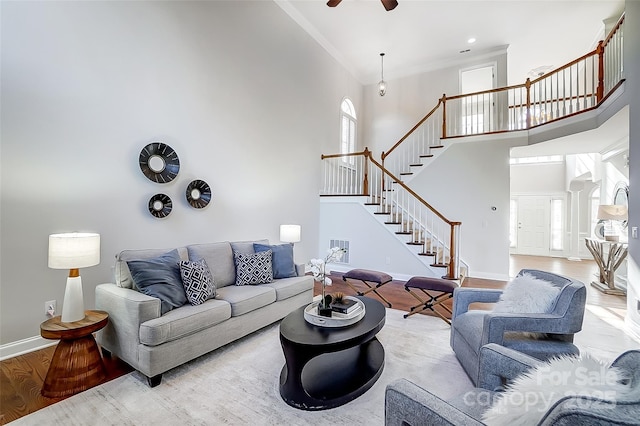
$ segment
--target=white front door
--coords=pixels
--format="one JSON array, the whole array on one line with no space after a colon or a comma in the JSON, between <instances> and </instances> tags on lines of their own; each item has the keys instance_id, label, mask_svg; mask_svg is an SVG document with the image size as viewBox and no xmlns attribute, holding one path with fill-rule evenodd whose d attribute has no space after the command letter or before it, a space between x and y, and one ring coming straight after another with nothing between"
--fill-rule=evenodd
<instances>
[{"instance_id":1,"label":"white front door","mask_svg":"<svg viewBox=\"0 0 640 426\"><path fill-rule=\"evenodd\" d=\"M550 256L550 197L540 196L520 196L516 198L518 202L517 215L517 245L515 250L517 254L545 256Z\"/></svg>"}]
</instances>

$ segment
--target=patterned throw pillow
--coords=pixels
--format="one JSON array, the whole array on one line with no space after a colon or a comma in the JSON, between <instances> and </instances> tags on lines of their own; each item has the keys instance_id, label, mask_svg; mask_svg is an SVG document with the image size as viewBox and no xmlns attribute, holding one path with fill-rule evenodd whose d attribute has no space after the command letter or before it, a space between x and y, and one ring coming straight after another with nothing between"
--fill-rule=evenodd
<instances>
[{"instance_id":1,"label":"patterned throw pillow","mask_svg":"<svg viewBox=\"0 0 640 426\"><path fill-rule=\"evenodd\" d=\"M192 305L196 306L211 298L215 297L216 290L213 278L206 262L203 258L196 261L180 261L180 271L182 280L187 298Z\"/></svg>"},{"instance_id":2,"label":"patterned throw pillow","mask_svg":"<svg viewBox=\"0 0 640 426\"><path fill-rule=\"evenodd\" d=\"M236 285L256 284L269 283L273 281L272 254L271 249L263 252L248 254L238 252L234 252L234 258L236 266Z\"/></svg>"}]
</instances>

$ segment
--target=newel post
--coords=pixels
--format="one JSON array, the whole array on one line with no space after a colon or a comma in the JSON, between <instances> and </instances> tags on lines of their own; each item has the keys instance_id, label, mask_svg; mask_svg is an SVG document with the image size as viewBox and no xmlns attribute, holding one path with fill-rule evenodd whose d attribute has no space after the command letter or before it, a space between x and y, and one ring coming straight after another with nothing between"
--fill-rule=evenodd
<instances>
[{"instance_id":1,"label":"newel post","mask_svg":"<svg viewBox=\"0 0 640 426\"><path fill-rule=\"evenodd\" d=\"M446 129L446 94L443 94L443 96L441 99L443 111L442 116L443 121L442 124L442 138L445 139L447 134Z\"/></svg>"},{"instance_id":2,"label":"newel post","mask_svg":"<svg viewBox=\"0 0 640 426\"><path fill-rule=\"evenodd\" d=\"M604 45L602 39L598 44L596 51L598 58L598 84L596 94L598 104L600 102L601 102L604 96Z\"/></svg>"},{"instance_id":3,"label":"newel post","mask_svg":"<svg viewBox=\"0 0 640 426\"><path fill-rule=\"evenodd\" d=\"M530 91L531 83L530 78L527 78L526 83L525 81L526 95L526 127L527 129L531 128L531 100Z\"/></svg>"},{"instance_id":4,"label":"newel post","mask_svg":"<svg viewBox=\"0 0 640 426\"><path fill-rule=\"evenodd\" d=\"M451 228L450 233L450 246L449 261L447 267L447 275L442 278L448 279L455 280L459 279L459 240L460 236L459 234L460 230L461 222L452 222L450 225Z\"/></svg>"},{"instance_id":5,"label":"newel post","mask_svg":"<svg viewBox=\"0 0 640 426\"><path fill-rule=\"evenodd\" d=\"M364 197L369 195L368 173L369 160L370 152L367 147L365 147L364 154L364 167L363 188L363 193Z\"/></svg>"}]
</instances>

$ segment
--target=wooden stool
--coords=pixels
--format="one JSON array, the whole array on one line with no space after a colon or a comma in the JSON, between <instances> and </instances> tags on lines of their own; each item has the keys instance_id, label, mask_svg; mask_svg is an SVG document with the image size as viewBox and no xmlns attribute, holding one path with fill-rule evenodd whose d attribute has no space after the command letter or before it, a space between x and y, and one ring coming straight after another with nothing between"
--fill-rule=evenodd
<instances>
[{"instance_id":1,"label":"wooden stool","mask_svg":"<svg viewBox=\"0 0 640 426\"><path fill-rule=\"evenodd\" d=\"M377 289L387 283L392 281L393 278L389 275L382 272L363 269L353 269L343 275L343 281L360 296L364 296L371 292L373 292L391 308L392 307L391 303L378 292ZM362 281L367 288L365 291L361 291L352 285L347 279L350 279Z\"/></svg>"},{"instance_id":2,"label":"wooden stool","mask_svg":"<svg viewBox=\"0 0 640 426\"><path fill-rule=\"evenodd\" d=\"M452 281L444 279L432 277L413 277L405 283L405 290L409 292L413 297L417 299L420 303L410 308L410 312L404 315L404 318L427 309L432 311L450 325L450 320L434 308L439 305L450 314L452 314L451 310L448 306L441 304L445 301L452 298L454 289L458 287L456 283ZM420 297L418 290L428 298L426 300ZM438 293L434 296L427 291Z\"/></svg>"}]
</instances>

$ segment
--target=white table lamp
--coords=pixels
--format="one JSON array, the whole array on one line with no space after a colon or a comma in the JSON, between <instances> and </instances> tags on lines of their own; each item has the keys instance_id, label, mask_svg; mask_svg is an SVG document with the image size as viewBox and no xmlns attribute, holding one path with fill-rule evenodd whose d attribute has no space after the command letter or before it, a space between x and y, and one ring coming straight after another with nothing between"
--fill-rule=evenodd
<instances>
[{"instance_id":1,"label":"white table lamp","mask_svg":"<svg viewBox=\"0 0 640 426\"><path fill-rule=\"evenodd\" d=\"M81 278L79 272L79 268L90 267L100 263L100 235L95 233L64 233L49 235L48 266L53 269L69 269L69 275L67 279L61 319L62 322L73 322L82 320L85 316Z\"/></svg>"},{"instance_id":2,"label":"white table lamp","mask_svg":"<svg viewBox=\"0 0 640 426\"><path fill-rule=\"evenodd\" d=\"M280 241L293 243L301 241L301 229L300 225L280 225Z\"/></svg>"}]
</instances>

